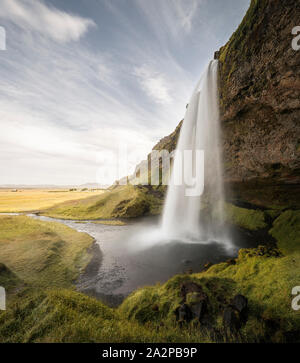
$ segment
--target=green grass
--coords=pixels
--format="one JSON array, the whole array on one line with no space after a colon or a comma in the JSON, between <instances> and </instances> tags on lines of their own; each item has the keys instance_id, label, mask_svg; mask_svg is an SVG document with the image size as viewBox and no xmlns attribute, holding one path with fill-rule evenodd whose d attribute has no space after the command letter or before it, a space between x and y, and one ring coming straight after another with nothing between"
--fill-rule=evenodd
<instances>
[{"instance_id":1,"label":"green grass","mask_svg":"<svg viewBox=\"0 0 300 363\"><path fill-rule=\"evenodd\" d=\"M235 264L226 262L211 266L207 271L201 273L177 275L164 284L145 287L134 292L117 309L110 308L95 299L74 291L72 282L91 257L85 251L93 242L87 235L76 232L66 226L51 222L42 222L22 216L0 216L0 245L1 251L0 284L9 288L8 310L0 313L0 342L203 342L224 341L261 342L287 342L300 331L300 314L291 309L291 289L299 284L300 272L300 211L285 211L275 219L270 233L277 241L279 251L261 247L254 249L241 249ZM210 320L214 330L219 336L213 336L198 323L194 322L180 326L176 321L174 312L181 302L180 290L182 282L193 281L201 285L204 292L208 295ZM249 318L238 337L225 338L222 323L222 311L233 296L240 293L249 299ZM262 218L251 217L251 226L261 227ZM194 299L190 293L187 297L188 303Z\"/></svg>"},{"instance_id":2,"label":"green grass","mask_svg":"<svg viewBox=\"0 0 300 363\"><path fill-rule=\"evenodd\" d=\"M239 226L249 230L256 230L261 229L267 227L265 220L265 215L263 211L259 210L254 210L243 208L238 207L231 204L226 204L225 206L226 220L232 224Z\"/></svg>"},{"instance_id":3,"label":"green grass","mask_svg":"<svg viewBox=\"0 0 300 363\"><path fill-rule=\"evenodd\" d=\"M55 205L66 201L83 199L87 198L91 195L99 195L103 193L103 191L92 192L84 191L86 192L78 191L52 190L44 189L28 189L18 190L17 192L13 192L10 190L4 189L0 189L0 212L3 213L22 212L35 211L43 209L49 208Z\"/></svg>"},{"instance_id":4,"label":"green grass","mask_svg":"<svg viewBox=\"0 0 300 363\"><path fill-rule=\"evenodd\" d=\"M231 298L236 294L244 294L249 300L250 315L247 323L240 333L243 341L252 342L263 341L284 342L289 334L295 334L300 331L300 317L299 313L291 309L291 291L293 287L299 285L300 271L300 216L299 211L287 211L276 219L271 234L277 239L279 249L283 255L279 257L274 257L270 253L261 254L264 248L240 250L239 255L234 265L226 262L211 266L206 272L189 275L179 275L174 277L165 284L143 288L131 294L123 303L119 309L128 319L138 321L142 324L155 321L163 321L167 324L173 324L175 319L174 311L182 299L180 295L180 287L183 282L190 280L194 281L201 285L203 289L208 296L211 316L215 318L214 327L222 332L222 301L228 304ZM276 324L276 329L270 329L271 324Z\"/></svg>"},{"instance_id":5,"label":"green grass","mask_svg":"<svg viewBox=\"0 0 300 363\"><path fill-rule=\"evenodd\" d=\"M0 342L79 342L83 343L92 342L126 343L135 342L187 342L208 341L208 337L199 331L193 330L188 327L180 328L177 324L172 326L161 323L150 323L142 325L135 321L130 321L124 317L117 311L108 307L94 299L70 290L52 290L44 292L40 291L33 292L27 291L19 295L17 300L12 303L8 311L0 313Z\"/></svg>"},{"instance_id":6,"label":"green grass","mask_svg":"<svg viewBox=\"0 0 300 363\"><path fill-rule=\"evenodd\" d=\"M93 241L92 237L84 233L79 233L68 227L59 223L38 221L26 216L0 216L0 262L4 265L21 280L38 287L71 287L73 282L76 278L81 270L87 265L91 257L86 251L92 245Z\"/></svg>"},{"instance_id":7,"label":"green grass","mask_svg":"<svg viewBox=\"0 0 300 363\"><path fill-rule=\"evenodd\" d=\"M131 185L127 185L125 186L118 186L105 192L101 195L82 200L66 202L49 209L42 212L43 215L59 218L68 219L75 219L79 220L88 219L92 220L97 219L126 218L132 218L147 215L152 215L159 214L162 208L163 202L161 196L157 197L155 193L145 187L135 187Z\"/></svg>"}]
</instances>

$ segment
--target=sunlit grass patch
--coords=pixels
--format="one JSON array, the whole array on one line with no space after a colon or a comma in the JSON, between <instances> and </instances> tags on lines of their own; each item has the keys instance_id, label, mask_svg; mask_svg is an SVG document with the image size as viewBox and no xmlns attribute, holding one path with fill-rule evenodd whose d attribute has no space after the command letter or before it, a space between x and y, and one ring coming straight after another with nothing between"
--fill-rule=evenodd
<instances>
[{"instance_id":1,"label":"sunlit grass patch","mask_svg":"<svg viewBox=\"0 0 300 363\"><path fill-rule=\"evenodd\" d=\"M67 201L73 200L77 200L87 198L92 195L99 195L104 192L100 190L95 192L81 191L53 190L31 189L26 189L20 190L15 192L10 190L0 190L0 213L24 212L33 211L49 208L57 204Z\"/></svg>"},{"instance_id":2,"label":"sunlit grass patch","mask_svg":"<svg viewBox=\"0 0 300 363\"><path fill-rule=\"evenodd\" d=\"M42 286L46 287L53 286L69 287L77 276L80 270L86 266L91 256L86 252L93 242L93 238L86 234L77 232L70 228L59 223L38 221L26 216L0 216L0 262L2 263L22 280L35 286Z\"/></svg>"},{"instance_id":3,"label":"sunlit grass patch","mask_svg":"<svg viewBox=\"0 0 300 363\"><path fill-rule=\"evenodd\" d=\"M161 212L163 204L163 199L159 194L158 198L155 193L150 191L146 188L129 185L117 186L104 192L102 195L95 196L82 200L65 202L47 210L43 211L43 215L58 218L84 220L122 218L133 218L145 215L155 215Z\"/></svg>"}]
</instances>

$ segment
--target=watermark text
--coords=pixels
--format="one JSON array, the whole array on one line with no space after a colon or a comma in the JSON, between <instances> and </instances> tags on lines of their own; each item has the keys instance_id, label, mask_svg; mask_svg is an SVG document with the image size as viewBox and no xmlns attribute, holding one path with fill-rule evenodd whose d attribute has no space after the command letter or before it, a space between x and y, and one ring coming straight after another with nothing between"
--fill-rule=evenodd
<instances>
[{"instance_id":1,"label":"watermark text","mask_svg":"<svg viewBox=\"0 0 300 363\"><path fill-rule=\"evenodd\" d=\"M293 310L297 311L300 310L300 286L295 286L292 290L292 295L296 295L297 296L293 298L291 306Z\"/></svg>"},{"instance_id":2,"label":"watermark text","mask_svg":"<svg viewBox=\"0 0 300 363\"><path fill-rule=\"evenodd\" d=\"M6 293L5 288L4 288L0 286L0 310L6 310Z\"/></svg>"},{"instance_id":3,"label":"watermark text","mask_svg":"<svg viewBox=\"0 0 300 363\"><path fill-rule=\"evenodd\" d=\"M300 26L295 26L292 30L292 35L296 35L297 36L293 38L292 42L292 46L293 50L298 51L300 50Z\"/></svg>"}]
</instances>

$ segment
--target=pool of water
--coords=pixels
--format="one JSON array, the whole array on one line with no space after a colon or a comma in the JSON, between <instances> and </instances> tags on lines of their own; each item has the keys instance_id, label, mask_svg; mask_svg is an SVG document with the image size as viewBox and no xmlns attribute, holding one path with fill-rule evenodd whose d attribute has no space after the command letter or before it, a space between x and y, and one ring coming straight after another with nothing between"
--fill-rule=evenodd
<instances>
[{"instance_id":1,"label":"pool of water","mask_svg":"<svg viewBox=\"0 0 300 363\"><path fill-rule=\"evenodd\" d=\"M96 243L93 247L93 259L83 275L79 279L77 286L80 291L95 296L112 305L117 305L129 294L134 290L141 287L158 283L163 283L176 274L190 272L200 272L206 262L217 263L236 256L239 249L243 247L253 247L258 244L251 234L245 231L235 231L231 248L219 242L201 243L189 243L177 241L161 242L159 236L159 223L157 219L150 218L139 220L123 226L96 224L91 221L81 223L77 221L57 219L34 215L29 215L33 218L46 221L54 221L62 223L78 231L87 233L93 237Z\"/></svg>"}]
</instances>

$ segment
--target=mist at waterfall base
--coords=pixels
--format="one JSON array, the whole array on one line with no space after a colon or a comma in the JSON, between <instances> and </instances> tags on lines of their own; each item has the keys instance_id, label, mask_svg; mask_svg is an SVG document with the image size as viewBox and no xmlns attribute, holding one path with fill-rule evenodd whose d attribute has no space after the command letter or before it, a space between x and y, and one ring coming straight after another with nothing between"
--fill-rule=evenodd
<instances>
[{"instance_id":1,"label":"mist at waterfall base","mask_svg":"<svg viewBox=\"0 0 300 363\"><path fill-rule=\"evenodd\" d=\"M79 290L97 296L103 301L116 306L131 292L141 287L165 282L176 274L200 272L208 261L214 264L236 257L239 248L256 247L262 236L258 235L259 241L250 232L237 228L229 229L224 217L224 192L222 162L222 154L220 146L218 91L217 86L218 62L212 60L198 83L188 106L177 145L172 171L162 217L147 217L130 222L123 226L97 225L90 223L83 224L80 228L80 232L88 232L98 242L102 254L100 268L92 266L90 270L96 272L81 276ZM185 169L196 178L193 185L184 178L185 183L177 183L180 171ZM198 160L194 157L199 149L203 151L201 161L205 173L197 173ZM192 151L193 157L182 169L180 164L186 162L185 158L179 158L185 150Z\"/></svg>"},{"instance_id":2,"label":"mist at waterfall base","mask_svg":"<svg viewBox=\"0 0 300 363\"><path fill-rule=\"evenodd\" d=\"M102 255L100 267L90 268L96 272L82 277L79 286L80 290L96 295L103 301L117 306L123 298L138 288L164 282L177 274L199 272L208 261L214 264L236 257L237 251L241 248L257 246L258 240L250 232L237 228L229 229L224 217L224 192L219 118L218 91L217 86L218 62L212 60L198 83L188 106L177 145L172 171L162 217L146 217L129 223L124 226L94 225L88 222L80 227L80 231L90 233L99 244ZM193 186L184 178L185 183L177 183L180 171L185 169L196 178ZM190 150L194 157L182 169L180 164L186 162L185 158L179 158L185 150ZM197 173L198 161L195 157L198 150L202 150L202 164L205 173Z\"/></svg>"},{"instance_id":3,"label":"mist at waterfall base","mask_svg":"<svg viewBox=\"0 0 300 363\"><path fill-rule=\"evenodd\" d=\"M162 219L157 227L145 227L129 244L129 248L136 250L152 249L171 252L174 248L192 252L195 258L195 250L218 250L217 254L232 254L235 249L231 241L229 229L225 222L224 211L224 194L222 162L220 143L220 125L218 93L218 61L214 60L210 62L195 89L188 105L175 153L172 171L163 212ZM196 154L199 150L204 152L204 173L197 173ZM194 185L187 184L186 178L181 175L182 171L194 177ZM187 161L182 156L186 150L191 151L192 159ZM204 183L204 190L202 194L201 187ZM198 245L188 247L191 243ZM177 180L183 180L179 185Z\"/></svg>"}]
</instances>

